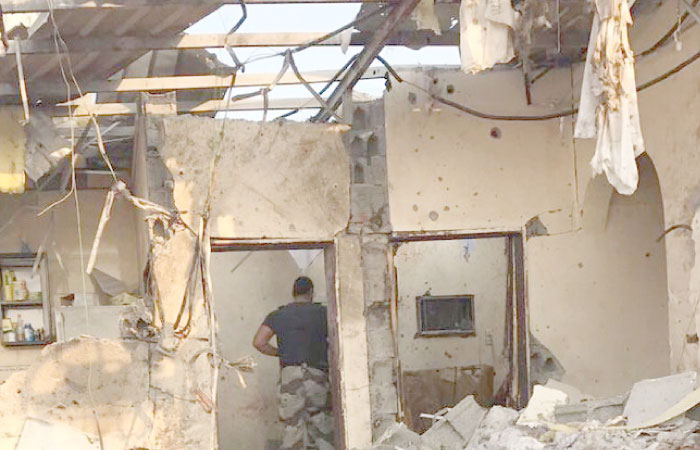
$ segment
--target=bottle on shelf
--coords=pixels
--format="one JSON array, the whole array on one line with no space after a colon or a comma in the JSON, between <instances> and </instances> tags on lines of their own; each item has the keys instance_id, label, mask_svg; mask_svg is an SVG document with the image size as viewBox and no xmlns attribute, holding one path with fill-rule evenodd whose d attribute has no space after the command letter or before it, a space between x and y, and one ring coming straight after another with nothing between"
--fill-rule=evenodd
<instances>
[{"instance_id":1,"label":"bottle on shelf","mask_svg":"<svg viewBox=\"0 0 700 450\"><path fill-rule=\"evenodd\" d=\"M17 320L15 323L15 335L17 342L24 342L24 322L20 313L17 316Z\"/></svg>"}]
</instances>

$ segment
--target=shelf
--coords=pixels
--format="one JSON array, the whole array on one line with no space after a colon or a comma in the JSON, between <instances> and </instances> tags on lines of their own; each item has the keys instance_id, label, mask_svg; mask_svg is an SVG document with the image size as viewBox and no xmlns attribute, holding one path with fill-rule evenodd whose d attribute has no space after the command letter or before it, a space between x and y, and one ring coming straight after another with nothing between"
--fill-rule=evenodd
<instances>
[{"instance_id":1,"label":"shelf","mask_svg":"<svg viewBox=\"0 0 700 450\"><path fill-rule=\"evenodd\" d=\"M7 342L3 341L1 345L8 347L20 347L39 346L43 346L53 343L50 341L45 341L23 342Z\"/></svg>"},{"instance_id":2,"label":"shelf","mask_svg":"<svg viewBox=\"0 0 700 450\"><path fill-rule=\"evenodd\" d=\"M0 302L0 307L15 308L43 308L43 302L39 301L35 301L29 302L24 301L22 302Z\"/></svg>"}]
</instances>

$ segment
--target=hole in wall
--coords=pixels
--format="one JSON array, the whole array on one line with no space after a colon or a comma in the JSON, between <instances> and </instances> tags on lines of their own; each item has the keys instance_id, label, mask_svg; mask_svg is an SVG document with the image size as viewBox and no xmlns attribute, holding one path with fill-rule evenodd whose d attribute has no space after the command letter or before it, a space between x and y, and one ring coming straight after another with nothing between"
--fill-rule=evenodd
<instances>
[{"instance_id":1,"label":"hole in wall","mask_svg":"<svg viewBox=\"0 0 700 450\"><path fill-rule=\"evenodd\" d=\"M449 84L448 86L447 84L446 90L447 94L453 94L455 90L454 85Z\"/></svg>"},{"instance_id":2,"label":"hole in wall","mask_svg":"<svg viewBox=\"0 0 700 450\"><path fill-rule=\"evenodd\" d=\"M495 139L500 139L502 135L501 129L497 127L493 127L490 131L490 136Z\"/></svg>"}]
</instances>

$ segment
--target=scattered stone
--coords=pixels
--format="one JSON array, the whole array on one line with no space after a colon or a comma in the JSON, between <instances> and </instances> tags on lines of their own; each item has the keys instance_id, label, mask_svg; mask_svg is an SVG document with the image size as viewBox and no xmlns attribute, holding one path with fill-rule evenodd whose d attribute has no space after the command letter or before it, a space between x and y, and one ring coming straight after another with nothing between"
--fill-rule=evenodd
<instances>
[{"instance_id":1,"label":"scattered stone","mask_svg":"<svg viewBox=\"0 0 700 450\"><path fill-rule=\"evenodd\" d=\"M487 410L476 403L473 396L468 396L450 410L443 416L445 420L439 420L428 430L422 436L425 442L433 446L442 450L462 450L469 442L480 423L486 414Z\"/></svg>"},{"instance_id":2,"label":"scattered stone","mask_svg":"<svg viewBox=\"0 0 700 450\"><path fill-rule=\"evenodd\" d=\"M423 440L421 436L407 428L405 424L401 423L396 423L387 429L372 448L374 450L394 450L398 449L407 450L432 450L423 444Z\"/></svg>"},{"instance_id":3,"label":"scattered stone","mask_svg":"<svg viewBox=\"0 0 700 450\"><path fill-rule=\"evenodd\" d=\"M560 405L555 406L554 413L556 422L561 423L583 422L595 420L603 423L622 415L624 406L627 396L623 395L619 396L599 399L590 399L584 400L579 403Z\"/></svg>"},{"instance_id":4,"label":"scattered stone","mask_svg":"<svg viewBox=\"0 0 700 450\"><path fill-rule=\"evenodd\" d=\"M521 414L517 422L518 425L536 426L546 422L554 422L554 413L556 405L565 405L568 401L568 397L566 393L558 390L539 385L534 385L533 394L527 406Z\"/></svg>"}]
</instances>

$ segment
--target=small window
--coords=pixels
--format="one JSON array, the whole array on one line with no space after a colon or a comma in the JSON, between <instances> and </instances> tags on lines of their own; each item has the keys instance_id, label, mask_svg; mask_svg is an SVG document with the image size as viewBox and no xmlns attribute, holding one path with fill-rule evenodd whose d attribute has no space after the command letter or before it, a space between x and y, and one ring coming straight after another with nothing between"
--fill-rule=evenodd
<instances>
[{"instance_id":1,"label":"small window","mask_svg":"<svg viewBox=\"0 0 700 450\"><path fill-rule=\"evenodd\" d=\"M431 336L467 336L475 334L473 299L474 295L463 295L461 296L425 296L417 297L418 317L418 336L428 337Z\"/></svg>"}]
</instances>

